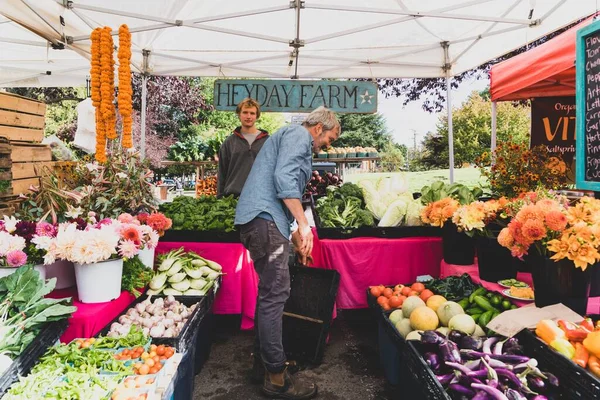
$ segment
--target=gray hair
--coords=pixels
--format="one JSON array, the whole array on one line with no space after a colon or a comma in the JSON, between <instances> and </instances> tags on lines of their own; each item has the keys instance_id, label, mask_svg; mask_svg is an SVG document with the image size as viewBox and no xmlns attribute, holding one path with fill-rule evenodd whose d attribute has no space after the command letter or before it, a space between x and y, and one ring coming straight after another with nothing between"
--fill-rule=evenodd
<instances>
[{"instance_id":1,"label":"gray hair","mask_svg":"<svg viewBox=\"0 0 600 400\"><path fill-rule=\"evenodd\" d=\"M341 134L341 127L339 122L334 112L328 109L323 106L320 106L309 114L304 121L302 125L306 127L312 127L320 123L322 124L324 131L328 131L332 130L337 127L339 128L338 134Z\"/></svg>"}]
</instances>

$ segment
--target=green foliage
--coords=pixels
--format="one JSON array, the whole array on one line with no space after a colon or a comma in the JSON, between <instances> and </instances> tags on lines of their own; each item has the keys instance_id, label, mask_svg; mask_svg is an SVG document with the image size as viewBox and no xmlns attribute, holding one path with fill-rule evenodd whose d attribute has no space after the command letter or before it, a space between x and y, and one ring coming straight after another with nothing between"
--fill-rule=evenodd
<instances>
[{"instance_id":1,"label":"green foliage","mask_svg":"<svg viewBox=\"0 0 600 400\"><path fill-rule=\"evenodd\" d=\"M202 196L196 199L191 197L183 196L178 196L173 202L164 204L160 206L160 210L168 217L172 219L173 224L172 230L191 230L204 231L213 230L223 232L230 232L234 230L235 209L237 204L237 199L232 196L225 197L217 199L215 196Z\"/></svg>"},{"instance_id":2,"label":"green foliage","mask_svg":"<svg viewBox=\"0 0 600 400\"><path fill-rule=\"evenodd\" d=\"M6 192L9 187L10 187L11 183L11 181L7 180L0 180L0 193Z\"/></svg>"},{"instance_id":3,"label":"green foliage","mask_svg":"<svg viewBox=\"0 0 600 400\"><path fill-rule=\"evenodd\" d=\"M447 197L450 197L458 201L461 205L465 205L475 201L481 196L484 195L482 189L478 187L471 189L464 185L459 183L447 184L442 181L437 181L428 186L424 186L421 190L422 195L420 198L422 204L425 205L437 201Z\"/></svg>"},{"instance_id":4,"label":"green foliage","mask_svg":"<svg viewBox=\"0 0 600 400\"><path fill-rule=\"evenodd\" d=\"M380 154L381 161L380 162L382 171L387 172L395 172L400 171L405 167L405 163L406 145L402 150L402 146L389 143L385 145L385 146Z\"/></svg>"},{"instance_id":5,"label":"green foliage","mask_svg":"<svg viewBox=\"0 0 600 400\"><path fill-rule=\"evenodd\" d=\"M205 152L209 149L203 138L199 136L189 138L183 142L179 141L174 144L169 148L167 156L169 160L182 162L189 161L203 161L205 158Z\"/></svg>"},{"instance_id":6,"label":"green foliage","mask_svg":"<svg viewBox=\"0 0 600 400\"><path fill-rule=\"evenodd\" d=\"M391 134L388 132L385 119L380 113L374 114L339 114L338 117L342 130L342 134L339 139L335 142L335 147L374 147L381 152L387 144L392 143Z\"/></svg>"},{"instance_id":7,"label":"green foliage","mask_svg":"<svg viewBox=\"0 0 600 400\"><path fill-rule=\"evenodd\" d=\"M491 146L491 103L483 98L481 94L474 91L463 105L453 111L454 158L455 166L460 166L465 163L473 164L478 156ZM516 143L524 143L528 141L530 125L530 112L529 107L517 105L507 102L502 102L497 105L497 142L504 142L510 140ZM428 136L423 143L426 151L423 162L429 167L439 168L448 166L448 126L446 116L440 116L437 128L437 135Z\"/></svg>"}]
</instances>

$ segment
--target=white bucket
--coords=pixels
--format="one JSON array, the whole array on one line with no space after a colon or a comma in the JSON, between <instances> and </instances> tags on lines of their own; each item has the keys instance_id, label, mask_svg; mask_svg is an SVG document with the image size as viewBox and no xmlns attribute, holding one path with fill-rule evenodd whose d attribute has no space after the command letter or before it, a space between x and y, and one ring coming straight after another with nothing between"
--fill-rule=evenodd
<instances>
[{"instance_id":1,"label":"white bucket","mask_svg":"<svg viewBox=\"0 0 600 400\"><path fill-rule=\"evenodd\" d=\"M0 270L0 278L8 276L12 274L20 268L11 268L1 267ZM45 280L46 278L46 273L45 266L43 265L36 265L35 267L34 265L34 270L38 271L40 275L41 279Z\"/></svg>"},{"instance_id":2,"label":"white bucket","mask_svg":"<svg viewBox=\"0 0 600 400\"><path fill-rule=\"evenodd\" d=\"M121 292L121 284L123 268L123 259L112 259L106 261L90 264L82 264L74 263L75 273L79 300L84 303L100 303L112 301L120 296Z\"/></svg>"},{"instance_id":3,"label":"white bucket","mask_svg":"<svg viewBox=\"0 0 600 400\"><path fill-rule=\"evenodd\" d=\"M141 261L147 268L152 269L153 269L154 265L155 251L157 250L154 248L152 249L143 249L139 251L138 256Z\"/></svg>"},{"instance_id":4,"label":"white bucket","mask_svg":"<svg viewBox=\"0 0 600 400\"><path fill-rule=\"evenodd\" d=\"M54 263L45 266L46 270L46 279L56 278L56 284L55 289L63 289L72 287L76 285L74 267L72 262L64 260L59 260Z\"/></svg>"}]
</instances>

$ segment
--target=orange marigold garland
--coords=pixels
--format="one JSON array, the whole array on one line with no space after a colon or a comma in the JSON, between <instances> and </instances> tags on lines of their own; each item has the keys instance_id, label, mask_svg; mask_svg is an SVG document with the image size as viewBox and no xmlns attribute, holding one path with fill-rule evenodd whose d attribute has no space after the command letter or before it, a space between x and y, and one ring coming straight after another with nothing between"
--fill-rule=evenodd
<instances>
[{"instance_id":1,"label":"orange marigold garland","mask_svg":"<svg viewBox=\"0 0 600 400\"><path fill-rule=\"evenodd\" d=\"M91 35L91 69L90 73L91 97L93 105L96 110L95 114L96 124L96 150L95 157L98 162L106 162L106 137L105 128L100 109L101 101L100 83L101 79L101 47L100 43L101 37L101 28L96 28Z\"/></svg>"},{"instance_id":2,"label":"orange marigold garland","mask_svg":"<svg viewBox=\"0 0 600 400\"><path fill-rule=\"evenodd\" d=\"M122 117L122 146L125 148L130 148L133 146L132 137L132 96L131 73L130 65L131 53L131 35L127 24L122 24L119 29L119 46L118 53L119 65L118 70L119 82L118 103L119 111Z\"/></svg>"},{"instance_id":3,"label":"orange marigold garland","mask_svg":"<svg viewBox=\"0 0 600 400\"><path fill-rule=\"evenodd\" d=\"M101 95L101 107L102 117L105 123L106 135L107 139L114 139L117 137L116 130L116 112L114 104L114 63L113 53L114 45L111 33L112 30L108 27L104 27L101 34L101 54L100 58L101 64L101 83L100 87Z\"/></svg>"}]
</instances>

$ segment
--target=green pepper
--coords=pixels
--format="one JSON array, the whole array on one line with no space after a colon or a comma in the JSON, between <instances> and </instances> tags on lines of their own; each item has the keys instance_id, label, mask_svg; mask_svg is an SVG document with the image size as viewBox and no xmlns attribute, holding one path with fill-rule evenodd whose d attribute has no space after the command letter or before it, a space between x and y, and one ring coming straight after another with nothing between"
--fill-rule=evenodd
<instances>
[{"instance_id":1,"label":"green pepper","mask_svg":"<svg viewBox=\"0 0 600 400\"><path fill-rule=\"evenodd\" d=\"M478 320L478 324L484 329L485 329L487 325L490 321L492 317L493 313L493 311L486 311L485 313L481 314L481 315Z\"/></svg>"},{"instance_id":2,"label":"green pepper","mask_svg":"<svg viewBox=\"0 0 600 400\"><path fill-rule=\"evenodd\" d=\"M465 313L469 315L480 314L486 311L479 307L475 306L466 310Z\"/></svg>"},{"instance_id":3,"label":"green pepper","mask_svg":"<svg viewBox=\"0 0 600 400\"><path fill-rule=\"evenodd\" d=\"M479 323L478 322L482 314L475 314L471 315L471 316L475 322L475 323Z\"/></svg>"},{"instance_id":4,"label":"green pepper","mask_svg":"<svg viewBox=\"0 0 600 400\"><path fill-rule=\"evenodd\" d=\"M474 301L475 296L481 295L485 295L487 292L487 291L484 287L480 287L474 291L473 292L469 297L468 301L472 304Z\"/></svg>"},{"instance_id":5,"label":"green pepper","mask_svg":"<svg viewBox=\"0 0 600 400\"><path fill-rule=\"evenodd\" d=\"M488 311L492 311L496 310L485 297L481 296L475 296L474 300L477 305L484 310Z\"/></svg>"}]
</instances>

